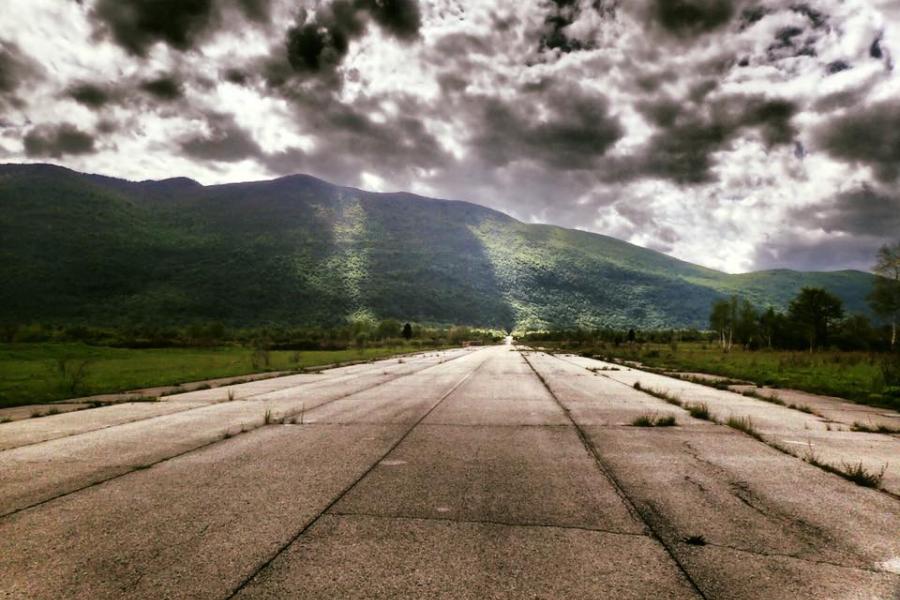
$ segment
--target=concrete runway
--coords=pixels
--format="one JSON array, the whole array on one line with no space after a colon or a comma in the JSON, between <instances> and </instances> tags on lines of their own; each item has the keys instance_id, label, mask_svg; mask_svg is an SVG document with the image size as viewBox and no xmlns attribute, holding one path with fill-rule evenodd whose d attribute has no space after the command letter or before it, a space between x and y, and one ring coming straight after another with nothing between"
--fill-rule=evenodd
<instances>
[{"instance_id":1,"label":"concrete runway","mask_svg":"<svg viewBox=\"0 0 900 600\"><path fill-rule=\"evenodd\" d=\"M634 381L708 403L712 412L752 413L764 436L796 437L797 430L815 432L818 451L875 462L885 455L899 462L898 437L827 430L814 416L737 395L637 371L594 371L604 363L500 347L434 353L167 397L163 403L120 405L0 425L0 598L473 598L780 598L900 599L900 501L891 493L859 487L731 428L691 418L686 411L633 388ZM642 414L675 415L677 427L633 428L630 421Z\"/></svg>"}]
</instances>

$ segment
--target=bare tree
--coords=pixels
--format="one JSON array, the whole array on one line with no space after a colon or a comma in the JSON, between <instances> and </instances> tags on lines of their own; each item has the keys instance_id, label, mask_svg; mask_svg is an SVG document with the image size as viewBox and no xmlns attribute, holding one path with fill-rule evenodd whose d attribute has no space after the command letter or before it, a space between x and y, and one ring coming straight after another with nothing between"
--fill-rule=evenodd
<instances>
[{"instance_id":1,"label":"bare tree","mask_svg":"<svg viewBox=\"0 0 900 600\"><path fill-rule=\"evenodd\" d=\"M897 336L897 322L900 317L900 241L895 244L882 246L878 251L876 264L873 270L876 276L872 291L869 297L870 306L880 316L888 320L891 325L891 348L895 349Z\"/></svg>"}]
</instances>

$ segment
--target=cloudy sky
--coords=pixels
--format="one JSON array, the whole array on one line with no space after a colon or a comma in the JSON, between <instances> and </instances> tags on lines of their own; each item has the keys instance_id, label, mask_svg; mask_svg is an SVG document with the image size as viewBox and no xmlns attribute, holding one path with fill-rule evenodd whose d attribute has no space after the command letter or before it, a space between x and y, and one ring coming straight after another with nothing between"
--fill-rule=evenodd
<instances>
[{"instance_id":1,"label":"cloudy sky","mask_svg":"<svg viewBox=\"0 0 900 600\"><path fill-rule=\"evenodd\" d=\"M611 235L697 263L732 272L781 267L811 269L870 268L876 247L900 236L900 56L900 0L884 0L384 0L4 0L0 20L0 162L52 162L80 170L135 179L187 176L208 184L307 173L341 184L379 191L403 190L484 204L530 222L552 223Z\"/></svg>"}]
</instances>

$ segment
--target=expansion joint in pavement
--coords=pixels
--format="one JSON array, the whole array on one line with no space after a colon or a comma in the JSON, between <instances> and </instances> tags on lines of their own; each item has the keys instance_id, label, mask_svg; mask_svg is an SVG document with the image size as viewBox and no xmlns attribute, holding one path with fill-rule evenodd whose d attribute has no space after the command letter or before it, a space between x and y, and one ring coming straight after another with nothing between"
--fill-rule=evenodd
<instances>
[{"instance_id":1,"label":"expansion joint in pavement","mask_svg":"<svg viewBox=\"0 0 900 600\"><path fill-rule=\"evenodd\" d=\"M627 508L638 520L642 522L647 530L666 552L695 592L705 600L709 600L707 596L677 555L674 546L666 542L661 534L653 524L654 519L639 508L638 504L629 496L622 485L591 442L586 433L572 416L570 411L561 401L538 370L534 366L523 352L522 357L550 395L571 422L585 448L593 458L598 470L610 483Z\"/></svg>"},{"instance_id":2,"label":"expansion joint in pavement","mask_svg":"<svg viewBox=\"0 0 900 600\"><path fill-rule=\"evenodd\" d=\"M215 439L201 445L150 463L134 466L127 470L104 479L92 482L76 489L68 491L26 506L18 508L0 515L0 520L31 509L36 508L62 498L93 488L136 472L148 469L155 466L184 456L194 452L202 450L219 442L221 439Z\"/></svg>"},{"instance_id":3,"label":"expansion joint in pavement","mask_svg":"<svg viewBox=\"0 0 900 600\"><path fill-rule=\"evenodd\" d=\"M758 434L756 435L746 432L742 432L752 439L764 445L781 453L816 467L825 472L838 477L840 476L819 465L814 462L809 461L789 450L777 442L766 438L766 437ZM900 501L900 494L898 494L882 487L877 487L873 488L868 488L881 493L895 500ZM544 353L565 363L590 371L588 368L555 355ZM602 375L613 381L632 389L633 387L624 382L619 381L607 375ZM714 418L710 421L722 427L727 427L719 420ZM649 394L646 390L641 390L646 394L655 397L653 394ZM636 371L641 371L641 369L636 369L630 366L629 368ZM693 382L686 382L696 385L703 385ZM654 373L651 371L646 371L650 373L659 375L658 373ZM684 381L686 380L678 379L680 381ZM840 478L846 480L847 479L842 477ZM737 392L729 392L735 394Z\"/></svg>"},{"instance_id":4,"label":"expansion joint in pavement","mask_svg":"<svg viewBox=\"0 0 900 600\"><path fill-rule=\"evenodd\" d=\"M406 440L413 430L438 408L449 397L467 381L478 372L487 361L483 360L456 383L447 391L418 419L379 457L364 471L330 501L322 510L264 561L260 564L246 577L226 596L226 600L233 598L245 588L263 571L267 568L286 550L292 545L319 521L398 447Z\"/></svg>"},{"instance_id":5,"label":"expansion joint in pavement","mask_svg":"<svg viewBox=\"0 0 900 600\"><path fill-rule=\"evenodd\" d=\"M549 523L523 522L514 522L485 519L464 519L449 517L427 516L392 515L354 511L330 511L327 516L338 517L362 517L389 520L431 522L452 523L470 525L486 525L511 528L529 528L567 530L645 538L651 537L646 533L641 533L584 526L564 525Z\"/></svg>"}]
</instances>

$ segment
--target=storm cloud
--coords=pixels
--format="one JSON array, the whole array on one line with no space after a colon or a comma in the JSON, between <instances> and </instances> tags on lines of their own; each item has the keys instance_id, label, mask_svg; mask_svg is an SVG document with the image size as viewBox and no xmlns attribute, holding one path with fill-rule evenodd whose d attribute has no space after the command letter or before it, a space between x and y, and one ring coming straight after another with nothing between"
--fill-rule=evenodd
<instances>
[{"instance_id":1,"label":"storm cloud","mask_svg":"<svg viewBox=\"0 0 900 600\"><path fill-rule=\"evenodd\" d=\"M32 129L24 138L24 149L27 156L32 157L44 157L61 158L67 155L88 154L94 152L94 137L90 134L82 131L72 124L65 123L56 125L40 125Z\"/></svg>"},{"instance_id":2,"label":"storm cloud","mask_svg":"<svg viewBox=\"0 0 900 600\"><path fill-rule=\"evenodd\" d=\"M893 100L876 103L853 112L841 116L824 125L818 133L818 141L829 153L838 158L866 165L872 168L876 177L884 182L895 181L900 173L900 101Z\"/></svg>"}]
</instances>

